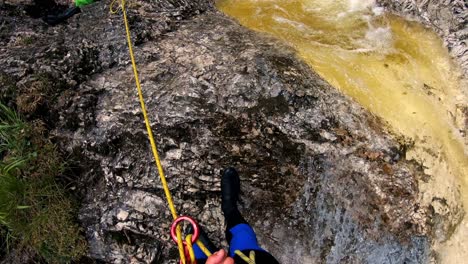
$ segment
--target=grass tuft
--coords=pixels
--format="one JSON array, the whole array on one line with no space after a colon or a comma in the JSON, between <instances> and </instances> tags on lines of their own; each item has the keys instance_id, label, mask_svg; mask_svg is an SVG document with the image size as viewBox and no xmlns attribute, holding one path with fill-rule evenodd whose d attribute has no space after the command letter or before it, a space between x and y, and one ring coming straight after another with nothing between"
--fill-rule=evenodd
<instances>
[{"instance_id":1,"label":"grass tuft","mask_svg":"<svg viewBox=\"0 0 468 264\"><path fill-rule=\"evenodd\" d=\"M66 194L65 189L55 181L64 171L64 163L55 147L43 134L44 129L40 122L31 125L21 120L20 116L0 102L0 231L2 246L5 251L12 249L28 252L34 252L36 258L44 260L48 263L66 263L78 259L84 255L87 247L79 227L74 220L75 206Z\"/></svg>"}]
</instances>

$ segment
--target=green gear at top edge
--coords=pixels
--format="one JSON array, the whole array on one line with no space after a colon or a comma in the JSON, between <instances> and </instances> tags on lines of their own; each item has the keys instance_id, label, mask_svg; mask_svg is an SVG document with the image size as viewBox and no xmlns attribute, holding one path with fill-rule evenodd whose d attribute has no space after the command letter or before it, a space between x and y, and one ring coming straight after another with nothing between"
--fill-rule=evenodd
<instances>
[{"instance_id":1,"label":"green gear at top edge","mask_svg":"<svg viewBox=\"0 0 468 264\"><path fill-rule=\"evenodd\" d=\"M80 7L87 5L88 5L94 2L94 0L75 0L75 6Z\"/></svg>"}]
</instances>

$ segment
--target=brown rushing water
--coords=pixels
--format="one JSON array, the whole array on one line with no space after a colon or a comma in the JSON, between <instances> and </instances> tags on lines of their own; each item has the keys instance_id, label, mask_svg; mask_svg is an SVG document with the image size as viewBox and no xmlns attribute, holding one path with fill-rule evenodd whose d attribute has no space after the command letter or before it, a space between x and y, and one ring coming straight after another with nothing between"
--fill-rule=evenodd
<instances>
[{"instance_id":1,"label":"brown rushing water","mask_svg":"<svg viewBox=\"0 0 468 264\"><path fill-rule=\"evenodd\" d=\"M457 104L466 104L467 100L461 89L460 71L452 63L447 51L435 33L414 22L410 22L398 17L384 13L382 9L374 6L373 0L347 0L331 1L309 0L222 0L217 3L219 9L238 20L243 25L254 30L271 34L288 43L296 49L300 57L325 79L344 93L387 122L390 130L414 141L415 145L408 154L408 159L415 159L423 163L426 168L425 172L433 177L429 183L422 186L422 199L431 199L436 194L462 201L464 208L468 208L468 159L466 146L457 128ZM466 216L449 241L434 245L444 263L461 263L468 258L468 221ZM459 186L461 194L454 192L454 186Z\"/></svg>"}]
</instances>

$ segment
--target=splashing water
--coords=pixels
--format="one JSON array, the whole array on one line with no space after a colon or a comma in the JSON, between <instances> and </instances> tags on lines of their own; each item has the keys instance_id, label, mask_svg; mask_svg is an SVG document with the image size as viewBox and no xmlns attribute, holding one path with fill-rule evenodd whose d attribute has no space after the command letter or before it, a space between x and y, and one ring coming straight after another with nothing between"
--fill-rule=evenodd
<instances>
[{"instance_id":1,"label":"splashing water","mask_svg":"<svg viewBox=\"0 0 468 264\"><path fill-rule=\"evenodd\" d=\"M252 29L274 35L293 46L301 57L325 79L344 93L387 122L391 130L414 141L415 145L407 155L407 159L415 159L424 165L426 173L432 176L429 184L421 183L421 197L427 201L436 195L447 197L454 202L461 200L464 208L468 208L468 159L466 146L459 132L465 129L464 117L458 106L466 106L467 85L461 79L460 71L452 62L440 39L431 31L414 22L410 22L384 12L382 8L375 6L375 0L324 1L316 0L220 0L217 8L238 19L240 23ZM436 241L435 246L443 263L462 263L468 256L468 221L466 216L448 242ZM460 186L460 193L454 191L454 186Z\"/></svg>"}]
</instances>

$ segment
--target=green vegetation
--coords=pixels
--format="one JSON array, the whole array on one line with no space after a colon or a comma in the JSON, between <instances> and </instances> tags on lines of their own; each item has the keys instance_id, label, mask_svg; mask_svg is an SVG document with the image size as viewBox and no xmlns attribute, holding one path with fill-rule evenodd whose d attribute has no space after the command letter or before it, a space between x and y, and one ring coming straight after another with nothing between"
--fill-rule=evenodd
<instances>
[{"instance_id":1,"label":"green vegetation","mask_svg":"<svg viewBox=\"0 0 468 264\"><path fill-rule=\"evenodd\" d=\"M32 81L30 81L27 85L23 87L18 90L18 94L16 98L16 104L17 108L20 113L33 113L37 111L39 107L47 103L47 99L53 96L53 92L57 87L58 83L53 81L50 75L44 74L35 74Z\"/></svg>"},{"instance_id":2,"label":"green vegetation","mask_svg":"<svg viewBox=\"0 0 468 264\"><path fill-rule=\"evenodd\" d=\"M16 96L16 92L17 90L15 82L9 75L1 71L0 72L0 102L6 102L11 101L13 97L14 99Z\"/></svg>"},{"instance_id":3,"label":"green vegetation","mask_svg":"<svg viewBox=\"0 0 468 264\"><path fill-rule=\"evenodd\" d=\"M67 196L63 187L57 183L56 178L64 172L64 164L54 145L46 138L44 126L39 122L31 124L25 122L13 111L0 103L0 222L1 248L8 250L14 249L26 252L33 252L35 258L41 258L48 263L66 263L80 258L86 251L86 244L78 226L74 221L74 205Z\"/></svg>"},{"instance_id":4,"label":"green vegetation","mask_svg":"<svg viewBox=\"0 0 468 264\"><path fill-rule=\"evenodd\" d=\"M35 41L36 40L34 36L26 36L24 37L20 40L21 44L28 46L33 44Z\"/></svg>"}]
</instances>

